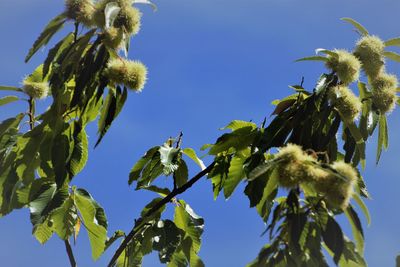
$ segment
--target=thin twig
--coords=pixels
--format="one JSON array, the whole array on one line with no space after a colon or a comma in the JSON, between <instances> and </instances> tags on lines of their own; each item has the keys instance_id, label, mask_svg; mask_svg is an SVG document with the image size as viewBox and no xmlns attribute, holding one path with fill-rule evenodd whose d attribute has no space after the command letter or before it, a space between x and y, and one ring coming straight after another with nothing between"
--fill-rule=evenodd
<instances>
[{"instance_id":1,"label":"thin twig","mask_svg":"<svg viewBox=\"0 0 400 267\"><path fill-rule=\"evenodd\" d=\"M79 22L75 22L74 24L75 28L74 33L74 43L78 42L77 41L78 35L79 26Z\"/></svg>"},{"instance_id":2,"label":"thin twig","mask_svg":"<svg viewBox=\"0 0 400 267\"><path fill-rule=\"evenodd\" d=\"M183 132L181 131L178 138L176 143L176 147L177 149L180 148L182 142Z\"/></svg>"},{"instance_id":3,"label":"thin twig","mask_svg":"<svg viewBox=\"0 0 400 267\"><path fill-rule=\"evenodd\" d=\"M185 184L178 188L176 188L169 194L152 207L148 212L144 214L142 218L138 219L136 224L133 229L132 229L118 248L114 254L107 267L112 267L122 253L128 245L131 240L135 237L144 226L146 224L146 220L150 218L157 211L176 197L177 195L181 194L191 187L200 179L211 171L215 165L215 161L203 170L196 175Z\"/></svg>"},{"instance_id":4,"label":"thin twig","mask_svg":"<svg viewBox=\"0 0 400 267\"><path fill-rule=\"evenodd\" d=\"M64 241L66 249L68 256L71 266L72 267L77 267L77 264L75 259L73 253L69 240L68 239Z\"/></svg>"},{"instance_id":5,"label":"thin twig","mask_svg":"<svg viewBox=\"0 0 400 267\"><path fill-rule=\"evenodd\" d=\"M35 123L35 105L34 100L31 96L28 101L29 105L29 112L28 110L29 120L30 130L33 130Z\"/></svg>"}]
</instances>

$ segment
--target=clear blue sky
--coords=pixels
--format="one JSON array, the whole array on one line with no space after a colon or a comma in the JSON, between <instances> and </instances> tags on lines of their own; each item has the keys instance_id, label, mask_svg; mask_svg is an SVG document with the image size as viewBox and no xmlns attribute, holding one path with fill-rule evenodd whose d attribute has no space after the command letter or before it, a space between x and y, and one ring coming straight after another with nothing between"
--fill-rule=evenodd
<instances>
[{"instance_id":1,"label":"clear blue sky","mask_svg":"<svg viewBox=\"0 0 400 267\"><path fill-rule=\"evenodd\" d=\"M340 17L351 17L361 22L373 33L385 39L400 35L400 2L396 0L338 0L334 1L316 0L158 0L158 12L153 12L149 6L140 6L144 13L142 31L132 41L130 58L142 60L149 68L149 80L142 94L131 93L123 111L99 147L92 150L96 137L94 123L89 131L91 145L90 158L86 169L74 180L73 184L87 188L106 210L110 225L110 233L119 228L128 232L144 204L153 198L152 194L136 192L127 185L128 173L135 161L151 146L160 144L167 138L184 131L184 145L198 149L203 144L213 142L221 133L217 130L233 119L252 120L259 122L272 111L271 101L291 93L287 85L296 84L305 76L305 86L311 89L320 73L325 71L320 63L293 63L295 59L312 54L315 48L351 48L357 37L350 26L340 21ZM203 180L182 197L206 220L201 256L208 267L242 267L255 258L259 250L268 240L260 235L265 228L255 211L248 208L248 199L242 194L243 186L227 201L220 199L213 201L210 181ZM364 174L373 198L368 204L372 215L372 225L366 229L366 257L371 267L394 266L394 258L400 250L400 215L397 196L400 188L400 179L397 169L400 153L400 113L397 109L389 118L391 142L389 152L383 154L379 167L374 166L375 140L368 143L368 166ZM45 24L63 10L63 0L0 0L0 84L16 85L42 61L47 50L35 56L30 64L23 64L24 56ZM43 247L32 237L28 210L24 209L0 219L0 265L13 267L34 266L69 266L62 242L54 237ZM86 233L82 231L74 250L80 267L104 266L111 256L108 252L96 263L92 262ZM1 107L0 119L4 119L26 108L22 105ZM159 266L154 255L144 261L144 267ZM400 65L390 64L389 71L400 75ZM193 165L192 175L198 170Z\"/></svg>"}]
</instances>

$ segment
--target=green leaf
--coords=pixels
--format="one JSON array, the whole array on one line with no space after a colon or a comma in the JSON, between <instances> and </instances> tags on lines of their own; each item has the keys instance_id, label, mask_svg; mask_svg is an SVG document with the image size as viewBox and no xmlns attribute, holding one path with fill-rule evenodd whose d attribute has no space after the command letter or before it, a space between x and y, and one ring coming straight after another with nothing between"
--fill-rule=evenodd
<instances>
[{"instance_id":1,"label":"green leaf","mask_svg":"<svg viewBox=\"0 0 400 267\"><path fill-rule=\"evenodd\" d=\"M393 38L386 41L385 40L385 44L386 48L388 46L400 46L400 39L398 36L397 38Z\"/></svg>"},{"instance_id":2,"label":"green leaf","mask_svg":"<svg viewBox=\"0 0 400 267\"><path fill-rule=\"evenodd\" d=\"M340 260L339 265L339 266L348 267L367 267L367 265L362 255L357 249L353 242L352 242L346 238L345 239L345 244L344 248L343 255Z\"/></svg>"},{"instance_id":3,"label":"green leaf","mask_svg":"<svg viewBox=\"0 0 400 267\"><path fill-rule=\"evenodd\" d=\"M91 246L93 259L96 260L101 256L105 249L105 245L107 240L107 225L105 225L105 220L104 211L101 207L101 212L99 212L99 206L89 194L85 190L77 189L74 193L75 204L81 215L86 229L87 230Z\"/></svg>"},{"instance_id":4,"label":"green leaf","mask_svg":"<svg viewBox=\"0 0 400 267\"><path fill-rule=\"evenodd\" d=\"M296 60L295 62L308 61L321 61L325 62L329 60L325 57L321 56L309 56L311 57L307 57L301 58Z\"/></svg>"},{"instance_id":5,"label":"green leaf","mask_svg":"<svg viewBox=\"0 0 400 267\"><path fill-rule=\"evenodd\" d=\"M0 91L13 91L22 92L24 91L20 88L11 86L1 86L0 84Z\"/></svg>"},{"instance_id":6,"label":"green leaf","mask_svg":"<svg viewBox=\"0 0 400 267\"><path fill-rule=\"evenodd\" d=\"M266 175L257 179L248 182L244 192L246 194L250 201L250 207L255 207L261 200L263 196L264 190L265 187L268 181L268 179L266 179Z\"/></svg>"},{"instance_id":7,"label":"green leaf","mask_svg":"<svg viewBox=\"0 0 400 267\"><path fill-rule=\"evenodd\" d=\"M235 189L241 181L245 178L246 174L243 166L245 162L250 155L250 149L246 149L242 154L236 153L233 157L230 163L230 164L227 177L224 183L224 195L227 200L230 196L231 196Z\"/></svg>"},{"instance_id":8,"label":"green leaf","mask_svg":"<svg viewBox=\"0 0 400 267\"><path fill-rule=\"evenodd\" d=\"M17 204L18 198L17 190L21 187L21 182L18 177L14 170L9 166L5 167L0 165L0 195L1 193L0 202L0 216L3 216L9 213L16 208L20 208L18 202ZM11 162L10 165L15 158L15 153L12 153L6 160Z\"/></svg>"},{"instance_id":9,"label":"green leaf","mask_svg":"<svg viewBox=\"0 0 400 267\"><path fill-rule=\"evenodd\" d=\"M191 264L190 266L187 260L186 256L182 250L178 250L180 251L177 251L172 255L171 260L168 264L167 267L183 267L192 266Z\"/></svg>"},{"instance_id":10,"label":"green leaf","mask_svg":"<svg viewBox=\"0 0 400 267\"><path fill-rule=\"evenodd\" d=\"M35 225L33 229L32 233L38 241L42 244L46 243L51 237L53 234L53 230L51 224L52 223L48 220L47 220L42 223Z\"/></svg>"},{"instance_id":11,"label":"green leaf","mask_svg":"<svg viewBox=\"0 0 400 267\"><path fill-rule=\"evenodd\" d=\"M141 174L141 176L137 183L136 190L145 187L149 187L153 181L164 173L164 167L161 163L160 155L159 150L156 151L158 152L154 154L151 160L144 168Z\"/></svg>"},{"instance_id":12,"label":"green leaf","mask_svg":"<svg viewBox=\"0 0 400 267\"><path fill-rule=\"evenodd\" d=\"M388 147L388 132L386 115L384 114L382 114L380 115L379 124L378 143L376 160L376 164L378 164L381 156L382 148L385 148L386 151Z\"/></svg>"},{"instance_id":13,"label":"green leaf","mask_svg":"<svg viewBox=\"0 0 400 267\"><path fill-rule=\"evenodd\" d=\"M25 78L26 81L33 82L47 82L47 77L43 75L43 64L41 64L29 75Z\"/></svg>"},{"instance_id":14,"label":"green leaf","mask_svg":"<svg viewBox=\"0 0 400 267\"><path fill-rule=\"evenodd\" d=\"M248 180L251 181L255 180L264 175L273 168L274 168L279 161L275 160L272 159L260 164L252 170L250 172L248 176Z\"/></svg>"},{"instance_id":15,"label":"green leaf","mask_svg":"<svg viewBox=\"0 0 400 267\"><path fill-rule=\"evenodd\" d=\"M278 185L278 175L277 171L273 171L268 173L265 178L261 178L267 180L266 186L265 186L262 197L258 204L257 203L256 207L258 213L264 221L267 221L270 213L270 211L273 205L273 199L276 197Z\"/></svg>"},{"instance_id":16,"label":"green leaf","mask_svg":"<svg viewBox=\"0 0 400 267\"><path fill-rule=\"evenodd\" d=\"M188 179L188 168L184 160L180 159L179 161L177 170L174 173L174 181L176 182L176 186L179 188L180 187L186 183Z\"/></svg>"},{"instance_id":17,"label":"green leaf","mask_svg":"<svg viewBox=\"0 0 400 267\"><path fill-rule=\"evenodd\" d=\"M186 148L182 150L182 153L189 157L191 159L203 170L206 168L203 162L197 155L195 151L191 148Z\"/></svg>"},{"instance_id":18,"label":"green leaf","mask_svg":"<svg viewBox=\"0 0 400 267\"><path fill-rule=\"evenodd\" d=\"M28 62L33 55L43 46L47 44L55 33L59 31L63 26L66 20L66 14L62 13L50 21L38 38L34 43L32 48L29 50L28 54L25 59L25 62Z\"/></svg>"},{"instance_id":19,"label":"green leaf","mask_svg":"<svg viewBox=\"0 0 400 267\"><path fill-rule=\"evenodd\" d=\"M103 106L98 124L98 129L99 137L95 145L95 148L99 144L111 125L114 120L118 115L122 108L127 98L127 88L124 87L123 91L121 91L120 87L117 87L114 94L113 90L109 90L109 93L105 101Z\"/></svg>"},{"instance_id":20,"label":"green leaf","mask_svg":"<svg viewBox=\"0 0 400 267\"><path fill-rule=\"evenodd\" d=\"M54 139L51 153L51 157L53 168L54 166L55 179L58 186L63 186L64 182L70 179L67 167L74 143L73 144L73 140L70 139L74 130L74 124L69 124L65 123L62 127L63 131L56 135Z\"/></svg>"},{"instance_id":21,"label":"green leaf","mask_svg":"<svg viewBox=\"0 0 400 267\"><path fill-rule=\"evenodd\" d=\"M360 156L362 168L364 169L365 167L365 158L366 160L365 151L365 144L364 139L360 131L357 127L354 122L344 121L343 122L345 125L349 130L356 143L357 149ZM341 113L341 117L343 117Z\"/></svg>"},{"instance_id":22,"label":"green leaf","mask_svg":"<svg viewBox=\"0 0 400 267\"><path fill-rule=\"evenodd\" d=\"M185 232L185 237L189 237L192 241L193 248L196 253L200 250L201 242L201 236L203 232L204 223L204 219L198 215L193 211L191 207L182 200L179 201L180 205L179 204L175 209L174 222L177 227L181 229Z\"/></svg>"},{"instance_id":23,"label":"green leaf","mask_svg":"<svg viewBox=\"0 0 400 267\"><path fill-rule=\"evenodd\" d=\"M81 172L84 167L85 166L88 159L88 141L86 132L84 127L77 122L75 123L73 139L74 137L74 145L73 149L69 163L69 169L71 173L72 176L74 176Z\"/></svg>"},{"instance_id":24,"label":"green leaf","mask_svg":"<svg viewBox=\"0 0 400 267\"><path fill-rule=\"evenodd\" d=\"M19 100L20 99L16 96L7 96L0 98L0 106Z\"/></svg>"},{"instance_id":25,"label":"green leaf","mask_svg":"<svg viewBox=\"0 0 400 267\"><path fill-rule=\"evenodd\" d=\"M315 50L316 55L317 54L321 53L332 56L332 57L337 58L338 58L338 54L337 53L330 50L328 50L323 48L319 48Z\"/></svg>"},{"instance_id":26,"label":"green leaf","mask_svg":"<svg viewBox=\"0 0 400 267\"><path fill-rule=\"evenodd\" d=\"M69 197L63 204L61 207L54 211L55 212L51 215L51 219L53 222L53 229L61 239L66 240L74 233L74 228L77 222L78 217L76 208L74 204L73 198Z\"/></svg>"},{"instance_id":27,"label":"green leaf","mask_svg":"<svg viewBox=\"0 0 400 267\"><path fill-rule=\"evenodd\" d=\"M160 147L158 146L154 147L153 147L147 151L143 157L134 165L130 172L129 176L129 180L128 182L130 186L134 181L137 181L140 177L140 175L143 170L146 166L152 159L156 152L157 153L158 152Z\"/></svg>"},{"instance_id":28,"label":"green leaf","mask_svg":"<svg viewBox=\"0 0 400 267\"><path fill-rule=\"evenodd\" d=\"M48 74L50 69L51 64L53 60L57 59L60 54L68 47L73 43L74 39L74 33L71 32L54 46L53 48L49 50L47 57L45 60L43 64L42 76L43 80Z\"/></svg>"},{"instance_id":29,"label":"green leaf","mask_svg":"<svg viewBox=\"0 0 400 267\"><path fill-rule=\"evenodd\" d=\"M48 182L44 180L39 189L34 196L31 197L32 201L29 204L31 221L34 226L43 223L54 211L62 206L64 202L68 197L68 189L65 187L57 189L56 183Z\"/></svg>"},{"instance_id":30,"label":"green leaf","mask_svg":"<svg viewBox=\"0 0 400 267\"><path fill-rule=\"evenodd\" d=\"M159 259L161 263L168 263L176 249L179 245L182 239L182 234L179 228L175 224L175 223L169 220L158 221L158 223L153 228L154 234L153 249L159 251Z\"/></svg>"},{"instance_id":31,"label":"green leaf","mask_svg":"<svg viewBox=\"0 0 400 267\"><path fill-rule=\"evenodd\" d=\"M117 261L116 266L117 267L142 267L142 262L143 254L141 250L141 243L138 241L134 240L134 241L129 243L127 247L121 254Z\"/></svg>"},{"instance_id":32,"label":"green leaf","mask_svg":"<svg viewBox=\"0 0 400 267\"><path fill-rule=\"evenodd\" d=\"M358 251L362 253L363 253L364 249L364 235L362 226L359 218L356 212L350 204L349 207L345 210L345 214L347 218L350 223L352 230L354 239L356 242L356 246Z\"/></svg>"},{"instance_id":33,"label":"green leaf","mask_svg":"<svg viewBox=\"0 0 400 267\"><path fill-rule=\"evenodd\" d=\"M147 215L150 210L162 200L162 198L155 198L149 203L145 206L141 212L141 217L146 217L149 215ZM154 220L159 220L161 216L161 215L165 209L166 208L165 205L163 206L151 215L151 219Z\"/></svg>"},{"instance_id":34,"label":"green leaf","mask_svg":"<svg viewBox=\"0 0 400 267\"><path fill-rule=\"evenodd\" d=\"M277 105L275 109L272 114L273 115L278 115L290 107L295 103L296 103L298 95L297 97L296 95L296 99L288 99L280 101Z\"/></svg>"},{"instance_id":35,"label":"green leaf","mask_svg":"<svg viewBox=\"0 0 400 267\"><path fill-rule=\"evenodd\" d=\"M345 21L353 25L359 32L361 34L364 36L369 35L368 31L359 23L356 21L350 18L342 18L341 20Z\"/></svg>"},{"instance_id":36,"label":"green leaf","mask_svg":"<svg viewBox=\"0 0 400 267\"><path fill-rule=\"evenodd\" d=\"M394 61L399 62L400 62L400 55L395 52L389 51L384 51L383 55L388 58Z\"/></svg>"},{"instance_id":37,"label":"green leaf","mask_svg":"<svg viewBox=\"0 0 400 267\"><path fill-rule=\"evenodd\" d=\"M362 211L367 221L367 225L369 226L371 222L371 217L368 208L364 202L360 197L358 194L354 194L353 197L354 201L355 200Z\"/></svg>"},{"instance_id":38,"label":"green leaf","mask_svg":"<svg viewBox=\"0 0 400 267\"><path fill-rule=\"evenodd\" d=\"M220 156L215 157L214 162L215 160L215 165L208 175L208 177L212 182L214 195L214 199L216 199L223 188L225 179L226 179L228 172L230 164L230 161L231 157L229 156L222 155Z\"/></svg>"},{"instance_id":39,"label":"green leaf","mask_svg":"<svg viewBox=\"0 0 400 267\"><path fill-rule=\"evenodd\" d=\"M327 246L334 254L334 261L337 265L343 253L344 244L343 233L340 226L339 225L333 218L329 216L326 224L323 228L322 234L323 240L324 242Z\"/></svg>"},{"instance_id":40,"label":"green leaf","mask_svg":"<svg viewBox=\"0 0 400 267\"><path fill-rule=\"evenodd\" d=\"M241 128L247 127L251 127L252 129L256 129L257 127L257 125L251 122L239 120L232 120L228 125L221 129L222 130L229 129L233 131L237 130Z\"/></svg>"},{"instance_id":41,"label":"green leaf","mask_svg":"<svg viewBox=\"0 0 400 267\"><path fill-rule=\"evenodd\" d=\"M171 193L171 191L167 188L162 188L152 185L151 186L140 188L142 189L157 193L161 196L164 197Z\"/></svg>"},{"instance_id":42,"label":"green leaf","mask_svg":"<svg viewBox=\"0 0 400 267\"><path fill-rule=\"evenodd\" d=\"M238 151L243 149L250 145L253 141L256 135L256 131L250 126L246 126L248 127L243 127L236 130L231 133L224 134L218 138L216 143L210 148L209 153L211 155L216 155L221 152L229 150L231 147Z\"/></svg>"},{"instance_id":43,"label":"green leaf","mask_svg":"<svg viewBox=\"0 0 400 267\"><path fill-rule=\"evenodd\" d=\"M21 113L14 117L3 120L0 124L0 137L12 128L18 128L19 125L25 114Z\"/></svg>"}]
</instances>

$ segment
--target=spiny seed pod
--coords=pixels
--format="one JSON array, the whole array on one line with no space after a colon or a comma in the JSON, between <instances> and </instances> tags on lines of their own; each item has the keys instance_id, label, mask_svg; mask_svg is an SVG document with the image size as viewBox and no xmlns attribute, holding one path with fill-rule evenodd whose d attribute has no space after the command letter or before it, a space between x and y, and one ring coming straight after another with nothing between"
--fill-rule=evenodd
<instances>
[{"instance_id":1,"label":"spiny seed pod","mask_svg":"<svg viewBox=\"0 0 400 267\"><path fill-rule=\"evenodd\" d=\"M335 208L346 209L353 194L354 190L354 186L358 178L357 172L355 170L352 166L342 161L337 161L330 166L338 173L330 173L326 172L326 175L322 175L318 177L315 177L315 182L314 186L317 191L323 195L324 195L329 205Z\"/></svg>"},{"instance_id":2,"label":"spiny seed pod","mask_svg":"<svg viewBox=\"0 0 400 267\"><path fill-rule=\"evenodd\" d=\"M123 33L121 30L114 27L110 27L104 31L104 36L103 43L108 47L114 49L118 49L121 47L123 39Z\"/></svg>"},{"instance_id":3,"label":"spiny seed pod","mask_svg":"<svg viewBox=\"0 0 400 267\"><path fill-rule=\"evenodd\" d=\"M341 115L343 120L348 121L353 121L357 119L361 111L362 104L359 98L346 86L338 85L339 86L332 87L329 91L328 95L333 104Z\"/></svg>"},{"instance_id":4,"label":"spiny seed pod","mask_svg":"<svg viewBox=\"0 0 400 267\"><path fill-rule=\"evenodd\" d=\"M93 17L95 12L95 8L93 2L90 0L65 0L66 10L66 14L68 18L75 20L80 23L88 27L92 27L94 24Z\"/></svg>"},{"instance_id":5,"label":"spiny seed pod","mask_svg":"<svg viewBox=\"0 0 400 267\"><path fill-rule=\"evenodd\" d=\"M117 58L115 59L111 59L108 63L107 67L105 71L106 76L108 77L111 83L118 84L123 84L133 90L138 91L142 90L147 79L147 69L141 62L122 59Z\"/></svg>"},{"instance_id":6,"label":"spiny seed pod","mask_svg":"<svg viewBox=\"0 0 400 267\"><path fill-rule=\"evenodd\" d=\"M124 27L124 28L128 34L133 35L137 34L139 32L141 24L141 13L138 9L131 6L127 6L125 7L121 7L121 9L116 18L114 22L114 26L118 28L120 28Z\"/></svg>"},{"instance_id":7,"label":"spiny seed pod","mask_svg":"<svg viewBox=\"0 0 400 267\"><path fill-rule=\"evenodd\" d=\"M26 79L23 82L23 86L22 88L25 93L29 96L35 99L42 99L46 97L47 97L49 91L49 87L48 83L44 82L33 82Z\"/></svg>"},{"instance_id":8,"label":"spiny seed pod","mask_svg":"<svg viewBox=\"0 0 400 267\"><path fill-rule=\"evenodd\" d=\"M330 204L335 207L339 207L343 210L346 209L354 192L354 186L357 181L358 177L357 173L354 168L350 165L342 161L332 163L332 168L336 170L339 174L343 176L347 180L340 179L336 179L332 186L331 190L327 191L327 199Z\"/></svg>"},{"instance_id":9,"label":"spiny seed pod","mask_svg":"<svg viewBox=\"0 0 400 267\"><path fill-rule=\"evenodd\" d=\"M371 83L373 90L383 90L397 88L398 84L398 81L396 76L391 74L388 74L383 72L381 73L371 81Z\"/></svg>"},{"instance_id":10,"label":"spiny seed pod","mask_svg":"<svg viewBox=\"0 0 400 267\"><path fill-rule=\"evenodd\" d=\"M343 84L347 85L357 80L358 80L360 72L361 64L359 60L353 55L345 50L333 50L338 56L328 55L328 61L326 62L326 66L337 74L338 77Z\"/></svg>"},{"instance_id":11,"label":"spiny seed pod","mask_svg":"<svg viewBox=\"0 0 400 267\"><path fill-rule=\"evenodd\" d=\"M95 3L95 11L93 17L93 21L96 26L100 28L104 28L105 26L105 9L108 3L115 2L121 8L126 8L130 7L133 3L133 1L131 0L102 0Z\"/></svg>"},{"instance_id":12,"label":"spiny seed pod","mask_svg":"<svg viewBox=\"0 0 400 267\"><path fill-rule=\"evenodd\" d=\"M372 90L372 94L371 98L372 98L373 107L381 112L382 114L391 112L395 107L396 101L397 101L396 88L393 87L393 88L381 90Z\"/></svg>"},{"instance_id":13,"label":"spiny seed pod","mask_svg":"<svg viewBox=\"0 0 400 267\"><path fill-rule=\"evenodd\" d=\"M384 59L383 54L385 46L384 42L380 38L376 36L372 36L368 35L369 36L365 36L358 41L355 48L354 55L361 61L363 69L368 76L372 77L376 77L382 70L384 66Z\"/></svg>"},{"instance_id":14,"label":"spiny seed pod","mask_svg":"<svg viewBox=\"0 0 400 267\"><path fill-rule=\"evenodd\" d=\"M312 168L309 162L313 161L313 158L305 153L300 146L292 144L288 144L286 147L280 148L275 158L280 161L279 162L276 169L278 174L278 182L280 186L287 188L293 188L303 182L309 181L310 173L310 168Z\"/></svg>"}]
</instances>

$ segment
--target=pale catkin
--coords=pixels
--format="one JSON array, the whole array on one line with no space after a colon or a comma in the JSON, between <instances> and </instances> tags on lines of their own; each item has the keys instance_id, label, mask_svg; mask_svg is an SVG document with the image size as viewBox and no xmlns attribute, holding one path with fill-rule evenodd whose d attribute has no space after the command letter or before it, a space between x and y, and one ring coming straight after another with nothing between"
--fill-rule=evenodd
<instances>
[{"instance_id":1,"label":"pale catkin","mask_svg":"<svg viewBox=\"0 0 400 267\"><path fill-rule=\"evenodd\" d=\"M362 108L362 104L359 98L346 86L340 85L328 89L328 96L334 106L339 112L341 115L343 120L348 121L353 121L357 119L360 113Z\"/></svg>"},{"instance_id":2,"label":"pale catkin","mask_svg":"<svg viewBox=\"0 0 400 267\"><path fill-rule=\"evenodd\" d=\"M385 46L384 42L380 38L376 36L367 35L361 38L357 43L354 51L354 55L361 61L363 69L367 76L374 78L384 69L384 58L383 54Z\"/></svg>"},{"instance_id":3,"label":"pale catkin","mask_svg":"<svg viewBox=\"0 0 400 267\"><path fill-rule=\"evenodd\" d=\"M48 94L50 89L48 83L46 82L33 82L26 79L25 79L22 84L23 85L22 88L25 93L29 96L35 99L42 99L46 97L47 97Z\"/></svg>"},{"instance_id":4,"label":"pale catkin","mask_svg":"<svg viewBox=\"0 0 400 267\"><path fill-rule=\"evenodd\" d=\"M345 50L334 50L335 55L328 55L328 60L325 65L330 69L336 73L340 81L345 85L347 85L353 82L358 80L360 72L361 64L359 60L352 54Z\"/></svg>"},{"instance_id":5,"label":"pale catkin","mask_svg":"<svg viewBox=\"0 0 400 267\"><path fill-rule=\"evenodd\" d=\"M122 84L135 91L140 92L143 88L146 82L147 78L147 69L142 63L138 61L134 61L117 58L115 59L111 59L108 63L106 68L105 73L110 82L114 84Z\"/></svg>"}]
</instances>

